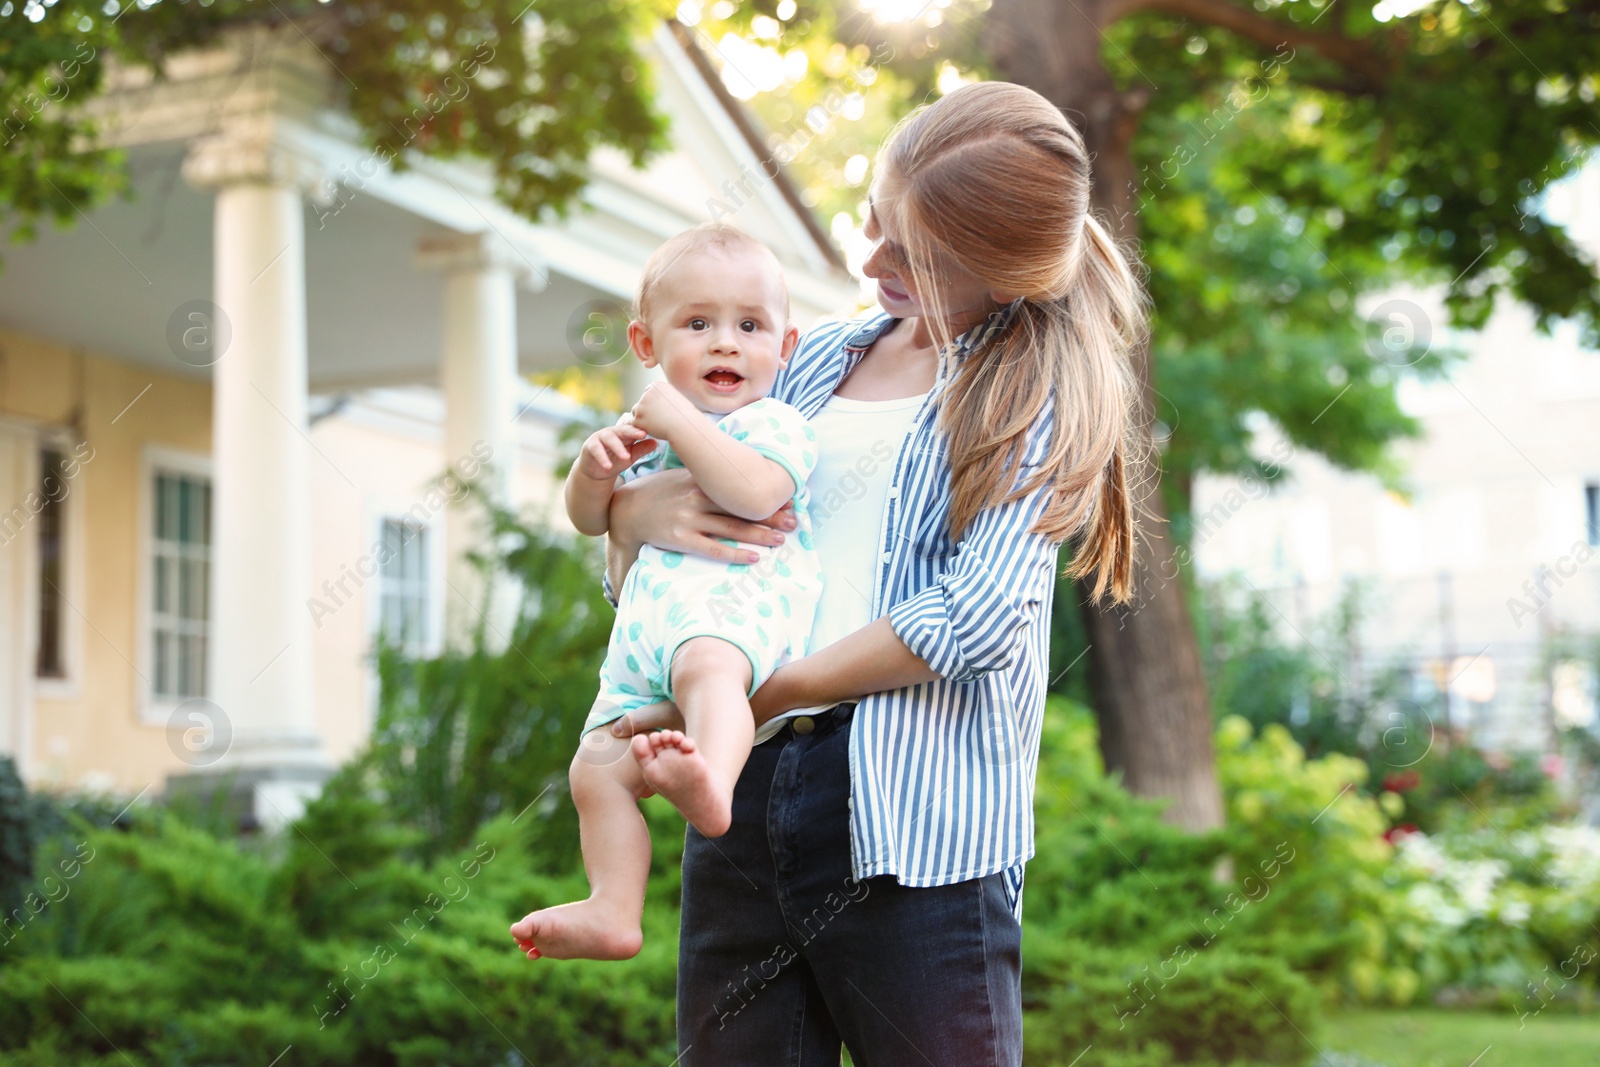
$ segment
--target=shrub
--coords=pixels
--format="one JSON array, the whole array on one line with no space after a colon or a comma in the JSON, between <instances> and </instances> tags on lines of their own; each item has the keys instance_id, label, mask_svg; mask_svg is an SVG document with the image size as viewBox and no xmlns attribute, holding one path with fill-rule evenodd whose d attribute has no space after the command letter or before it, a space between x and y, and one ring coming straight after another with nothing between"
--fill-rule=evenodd
<instances>
[{"instance_id":1,"label":"shrub","mask_svg":"<svg viewBox=\"0 0 1600 1067\"><path fill-rule=\"evenodd\" d=\"M315 802L295 831L270 849L217 838L159 810L142 816L127 831L91 830L82 841L88 857L70 895L47 907L0 955L0 1064L94 1063L114 1050L122 1064L263 1064L293 1045L304 1063L505 1065L513 1049L532 1062L622 1064L671 1059L677 887L669 824L676 813L652 808L665 854L645 920L648 947L637 959L619 964L528 962L511 942L506 924L531 906L565 900L583 891L582 880L531 855L522 829L506 814L479 826L474 843L424 864L404 855L414 836L386 825L369 800L336 790Z\"/></svg>"},{"instance_id":2,"label":"shrub","mask_svg":"<svg viewBox=\"0 0 1600 1067\"><path fill-rule=\"evenodd\" d=\"M481 630L471 647L422 661L384 645L377 650L381 698L374 732L365 751L340 773L357 779L392 810L395 822L421 834L417 847L424 857L465 844L480 823L502 812L516 815L536 801L539 819L529 820L543 850L563 853L574 867L577 863L577 822L570 804L564 804L567 768L599 686L598 672L615 614L599 592L599 557L589 542L576 542L520 521L508 510L490 510L503 578L524 593L518 617L502 651Z\"/></svg>"},{"instance_id":3,"label":"shrub","mask_svg":"<svg viewBox=\"0 0 1600 1067\"><path fill-rule=\"evenodd\" d=\"M7 914L23 903L27 883L33 876L33 844L30 824L28 795L16 771L14 762L10 757L0 756L0 914Z\"/></svg>"},{"instance_id":4,"label":"shrub","mask_svg":"<svg viewBox=\"0 0 1600 1067\"><path fill-rule=\"evenodd\" d=\"M1548 825L1537 829L1505 833L1494 829L1460 830L1441 835L1409 834L1399 838L1397 856L1385 878L1390 891L1384 898L1385 962L1390 971L1413 974L1418 995L1537 1014L1549 1007L1594 1006L1600 989L1600 830L1585 826Z\"/></svg>"},{"instance_id":5,"label":"shrub","mask_svg":"<svg viewBox=\"0 0 1600 1067\"><path fill-rule=\"evenodd\" d=\"M1098 1063L1126 1067L1247 1062L1293 1063L1305 1053L1302 1033L1315 1034L1319 999L1315 986L1293 973L1280 945L1237 918L1262 904L1245 902L1234 883L1215 880L1217 866L1231 855L1237 872L1249 869L1258 881L1276 860L1250 836L1224 830L1196 836L1161 820L1162 803L1131 796L1102 774L1092 715L1080 706L1053 697L1048 706L1036 802L1037 856L1029 864L1024 902L1025 1029L1029 1063L1068 1065L1092 1043Z\"/></svg>"},{"instance_id":6,"label":"shrub","mask_svg":"<svg viewBox=\"0 0 1600 1067\"><path fill-rule=\"evenodd\" d=\"M670 1062L682 819L658 797L644 807L655 844L642 955L626 963L527 962L505 929L521 913L584 893L564 772L591 699L612 613L597 598L594 555L498 514L512 573L532 595L502 652L485 645L420 663L381 649L382 711L369 749L335 775L288 833L240 842L201 810L142 812L114 827L103 802L39 802L0 790L0 857L13 887L54 871L59 890L0 945L0 1064L269 1064L291 1044L306 1062L349 1064L627 1063ZM1558 834L1403 839L1397 860L1381 802L1366 794L1368 762L1336 751L1311 759L1285 726L1224 717L1214 747L1229 820L1221 830L1193 835L1165 822L1161 802L1133 797L1103 771L1091 712L1058 696L1048 702L1036 799L1037 847L1024 894L1025 1037L1029 1062L1067 1067L1089 1046L1111 1067L1299 1063L1318 1039L1320 1005L1334 999L1402 1003L1444 988L1526 984L1564 963L1600 913L1600 846ZM1488 906L1468 906L1471 872L1494 871ZM1590 988L1599 966L1589 963L1562 997Z\"/></svg>"},{"instance_id":7,"label":"shrub","mask_svg":"<svg viewBox=\"0 0 1600 1067\"><path fill-rule=\"evenodd\" d=\"M1441 735L1422 757L1397 772L1385 775L1385 784L1401 801L1392 814L1395 822L1408 824L1429 833L1497 827L1506 831L1536 827L1573 814L1571 806L1562 801L1550 776L1542 769L1540 755L1531 752L1485 753L1468 744L1448 744Z\"/></svg>"},{"instance_id":8,"label":"shrub","mask_svg":"<svg viewBox=\"0 0 1600 1067\"><path fill-rule=\"evenodd\" d=\"M265 839L237 840L201 807L140 812L112 830L93 805L43 804L26 837L11 829L21 802L0 796L0 842L47 840L11 865L33 877L76 859L78 872L0 947L0 1064L253 1065L272 1063L292 1044L299 1063L502 1067L517 1062L607 1064L671 1061L681 818L659 797L645 803L656 844L642 954L624 963L528 961L511 940L507 925L527 911L585 894L564 775L592 697L612 615L598 594L594 554L498 512L494 517L511 577L531 592L503 652L490 651L482 633L471 649L420 663L380 649L381 714L370 748L336 774L291 830Z\"/></svg>"}]
</instances>

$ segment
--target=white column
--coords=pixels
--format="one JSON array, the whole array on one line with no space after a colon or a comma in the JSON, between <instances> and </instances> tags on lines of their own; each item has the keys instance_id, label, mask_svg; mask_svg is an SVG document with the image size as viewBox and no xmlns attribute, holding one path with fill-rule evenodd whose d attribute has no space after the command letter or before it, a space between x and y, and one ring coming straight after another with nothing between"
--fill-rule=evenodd
<instances>
[{"instance_id":1,"label":"white column","mask_svg":"<svg viewBox=\"0 0 1600 1067\"><path fill-rule=\"evenodd\" d=\"M441 386L444 397L444 468L451 471L478 468L477 482L493 502L508 507L519 442L517 411L516 293L519 282L533 287L544 274L527 251L516 249L493 233L447 235L426 239L418 249L417 265L443 273ZM486 512L473 500L449 506L445 524L446 573L445 604L446 642L463 648L481 626L491 648L503 648L514 619L515 606L505 582L493 582L467 559L468 551L491 552Z\"/></svg>"},{"instance_id":2,"label":"white column","mask_svg":"<svg viewBox=\"0 0 1600 1067\"><path fill-rule=\"evenodd\" d=\"M244 772L251 780L276 783L257 790L256 818L268 824L297 816L296 798L309 790L290 784L328 766L318 738L314 711L310 622L304 600L311 580L307 418L307 340L302 190L316 177L311 161L273 142L270 132L257 129L197 142L184 164L185 177L196 187L214 190L214 304L228 322L228 343L213 366L212 616L208 663L211 698L231 735L231 748L207 770ZM274 804L259 803L263 791Z\"/></svg>"},{"instance_id":3,"label":"white column","mask_svg":"<svg viewBox=\"0 0 1600 1067\"><path fill-rule=\"evenodd\" d=\"M41 481L38 468L39 438L30 428L0 420L0 497L12 511L0 516L0 755L12 756L19 776L30 786L37 785L34 776L34 684L38 610L37 523L15 506L37 491Z\"/></svg>"}]
</instances>

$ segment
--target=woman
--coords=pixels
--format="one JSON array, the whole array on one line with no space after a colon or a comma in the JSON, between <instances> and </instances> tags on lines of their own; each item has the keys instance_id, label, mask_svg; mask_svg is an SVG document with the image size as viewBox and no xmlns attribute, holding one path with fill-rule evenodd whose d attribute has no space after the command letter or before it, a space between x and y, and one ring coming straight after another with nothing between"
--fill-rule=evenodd
<instances>
[{"instance_id":1,"label":"woman","mask_svg":"<svg viewBox=\"0 0 1600 1067\"><path fill-rule=\"evenodd\" d=\"M684 861L677 1032L684 1065L838 1065L841 1039L858 1064L1020 1064L1020 913L1023 864L1033 853L1032 800L1046 681L1050 609L1060 542L1078 539L1068 575L1093 578L1094 596L1128 600L1134 527L1124 469L1134 436L1131 355L1145 328L1145 296L1126 259L1088 210L1090 175L1081 137L1046 99L1020 85L967 85L905 119L881 153L865 232L877 244L864 269L877 283L882 313L810 331L772 392L813 419L823 456L808 484L826 583L808 656L780 668L752 699L760 739L736 786L732 831L715 841L688 830ZM619 488L609 518L613 588L643 543L729 560L755 561L739 544L780 544L788 518L757 525L716 513L683 472L664 472ZM614 729L618 735L677 723L672 705L657 705Z\"/></svg>"}]
</instances>

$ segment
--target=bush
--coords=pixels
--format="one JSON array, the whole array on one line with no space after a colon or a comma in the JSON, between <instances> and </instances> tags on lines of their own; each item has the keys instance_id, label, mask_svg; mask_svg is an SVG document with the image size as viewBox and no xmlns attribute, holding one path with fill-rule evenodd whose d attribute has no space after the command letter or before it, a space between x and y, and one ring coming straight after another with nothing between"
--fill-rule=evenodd
<instances>
[{"instance_id":1,"label":"bush","mask_svg":"<svg viewBox=\"0 0 1600 1067\"><path fill-rule=\"evenodd\" d=\"M1228 928L1229 935L1287 964L1317 984L1330 1000L1355 994L1354 976L1365 963L1381 957L1381 932L1375 927L1386 888L1382 879L1393 849L1382 837L1388 823L1375 800L1360 791L1369 771L1362 760L1337 753L1310 760L1284 727L1271 723L1255 734L1241 718L1228 717L1215 734L1218 772L1225 797L1231 849L1245 902Z\"/></svg>"},{"instance_id":2,"label":"bush","mask_svg":"<svg viewBox=\"0 0 1600 1067\"><path fill-rule=\"evenodd\" d=\"M1028 1063L1068 1065L1092 1043L1097 1062L1120 1067L1160 1067L1167 1064L1291 1063L1304 1056L1304 1034L1316 1033L1320 998L1315 985L1292 972L1283 937L1262 937L1269 915L1282 921L1283 909L1266 910L1266 893L1251 901L1241 894L1287 868L1262 831L1223 830L1195 836L1161 820L1162 803L1133 797L1103 775L1092 715L1079 705L1052 697L1047 709L1036 809L1038 856L1029 864L1024 902L1024 988ZM1315 800L1306 821L1327 801L1308 790L1282 799L1286 820ZM1239 880L1217 881L1215 871L1230 860ZM1290 837L1304 846L1304 833Z\"/></svg>"},{"instance_id":3,"label":"bush","mask_svg":"<svg viewBox=\"0 0 1600 1067\"><path fill-rule=\"evenodd\" d=\"M1165 1067L1170 1064L1301 1063L1306 1057L1305 1033L1314 1035L1318 1005L1313 987L1271 957L1226 949L1177 955L1164 962L1123 949L1060 940L1028 947L1039 960L1025 988L1025 1061L1043 1067L1068 1067L1093 1045L1096 1063L1114 1067Z\"/></svg>"},{"instance_id":4,"label":"bush","mask_svg":"<svg viewBox=\"0 0 1600 1067\"><path fill-rule=\"evenodd\" d=\"M530 962L514 946L505 927L529 908L582 894L583 880L530 854L523 829L504 814L479 827L473 844L424 863L407 855L416 835L385 821L381 805L343 788L316 800L294 832L261 847L217 838L161 811L144 814L126 831L92 829L79 844L85 870L0 953L0 1063L252 1064L270 1063L291 1044L303 1063L504 1065L513 1049L532 1062L619 1064L671 1059L676 903L675 813L652 806L663 853L645 919L647 946L637 959L620 964Z\"/></svg>"},{"instance_id":5,"label":"bush","mask_svg":"<svg viewBox=\"0 0 1600 1067\"><path fill-rule=\"evenodd\" d=\"M1412 696L1414 682L1433 689L1433 679L1403 662L1379 665L1360 686L1338 664L1360 661L1362 620L1371 609L1371 588L1352 582L1328 616L1303 624L1306 632L1298 642L1282 638L1282 618L1259 591L1245 589L1237 578L1224 578L1201 586L1196 624L1202 635L1213 710L1219 725L1229 716L1243 717L1257 732L1274 725L1284 728L1310 758L1338 753L1362 758L1370 770L1362 787L1373 796L1389 795L1384 810L1397 823L1432 832L1459 826L1529 827L1572 815L1537 752L1482 752L1468 742L1465 734L1444 729L1438 694L1420 701Z\"/></svg>"},{"instance_id":6,"label":"bush","mask_svg":"<svg viewBox=\"0 0 1600 1067\"><path fill-rule=\"evenodd\" d=\"M1534 830L1503 832L1495 829L1459 830L1439 835L1407 834L1399 838L1397 855L1385 878L1389 891L1384 898L1385 962L1390 971L1413 974L1417 995L1447 1002L1478 1004L1537 1014L1549 1007L1593 1007L1600 992L1600 830L1585 826L1548 825Z\"/></svg>"},{"instance_id":7,"label":"bush","mask_svg":"<svg viewBox=\"0 0 1600 1067\"><path fill-rule=\"evenodd\" d=\"M1505 831L1533 828L1573 814L1572 806L1561 801L1552 778L1542 768L1540 755L1530 752L1506 754L1486 753L1466 744L1449 745L1441 736L1422 758L1402 769L1384 775L1384 786L1401 800L1392 813L1395 821L1431 833L1498 827Z\"/></svg>"},{"instance_id":8,"label":"bush","mask_svg":"<svg viewBox=\"0 0 1600 1067\"><path fill-rule=\"evenodd\" d=\"M27 884L32 877L33 865L33 844L28 795L16 771L14 762L10 757L0 756L0 914L8 914L23 903Z\"/></svg>"},{"instance_id":9,"label":"bush","mask_svg":"<svg viewBox=\"0 0 1600 1067\"><path fill-rule=\"evenodd\" d=\"M490 514L505 579L526 594L505 648L495 652L482 632L469 650L449 651L434 659L415 660L381 644L377 653L380 687L378 719L366 750L340 773L356 779L391 808L395 822L421 833L417 848L425 857L462 846L482 822L500 813L518 814L536 801L538 818L527 821L542 851L559 852L577 869L576 812L562 801L567 788L567 769L599 685L598 672L615 614L602 596L598 579L601 562L590 542L575 542L521 522L509 511L493 509Z\"/></svg>"},{"instance_id":10,"label":"bush","mask_svg":"<svg viewBox=\"0 0 1600 1067\"><path fill-rule=\"evenodd\" d=\"M50 889L0 943L0 1064L270 1064L290 1045L308 1063L377 1065L670 1062L683 819L658 797L644 807L655 844L641 956L625 963L528 962L511 942L506 925L527 911L584 893L564 772L589 705L612 614L595 592L595 556L497 515L512 571L532 596L502 653L483 646L421 663L381 650L381 716L369 749L334 776L289 833L240 842L201 810L141 812L115 825L104 801L43 802L0 787L0 887ZM1214 747L1229 820L1221 830L1191 835L1162 820L1163 803L1130 796L1101 766L1093 715L1082 706L1055 696L1048 702L1036 799L1037 855L1027 869L1023 1002L1028 1063L1067 1066L1092 1044L1097 1062L1118 1067L1300 1063L1319 1034L1321 1005L1338 999L1401 1004L1446 988L1515 988L1567 963L1600 915L1600 844L1554 832L1403 839L1398 860L1381 802L1366 794L1368 763L1334 751L1311 759L1285 726L1224 717ZM1535 1002L1540 1006L1591 988L1600 966L1585 962L1583 975Z\"/></svg>"},{"instance_id":11,"label":"bush","mask_svg":"<svg viewBox=\"0 0 1600 1067\"><path fill-rule=\"evenodd\" d=\"M641 955L624 963L528 961L506 927L529 910L586 894L576 851L576 823L565 795L565 771L593 696L612 614L598 594L594 555L499 513L494 517L512 578L531 591L504 652L490 652L481 636L472 649L419 663L380 649L381 714L370 748L332 777L293 829L271 838L237 841L207 809L140 811L113 829L92 802L39 803L0 796L0 845L10 886L51 875L59 889L0 945L0 1065L271 1064L292 1044L299 1062L362 1065L671 1062L674 1055L673 1010L682 818L658 797L645 803L656 846ZM13 829L18 809L33 812L26 833ZM11 842L34 842L30 858Z\"/></svg>"}]
</instances>

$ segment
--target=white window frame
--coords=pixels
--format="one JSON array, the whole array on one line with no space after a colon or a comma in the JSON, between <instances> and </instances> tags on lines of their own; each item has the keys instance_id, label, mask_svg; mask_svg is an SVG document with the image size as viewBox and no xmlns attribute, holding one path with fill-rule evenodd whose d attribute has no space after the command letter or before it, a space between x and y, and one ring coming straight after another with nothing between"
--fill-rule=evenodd
<instances>
[{"instance_id":1,"label":"white window frame","mask_svg":"<svg viewBox=\"0 0 1600 1067\"><path fill-rule=\"evenodd\" d=\"M365 535L361 553L365 557L382 544L385 521L414 522L425 529L428 593L426 631L420 654L428 658L440 656L444 647L444 607L446 599L445 507L423 518L414 513L419 501L395 499L370 508L362 527ZM382 568L376 568L371 579L365 582L364 623L368 652L365 658L366 693L369 725L377 721L379 685L375 659L378 636L382 621Z\"/></svg>"},{"instance_id":2,"label":"white window frame","mask_svg":"<svg viewBox=\"0 0 1600 1067\"><path fill-rule=\"evenodd\" d=\"M142 449L139 463L137 587L138 605L138 658L135 682L138 694L136 705L142 725L165 726L174 711L193 696L178 700L157 696L153 689L154 619L152 578L155 544L153 525L157 474L165 473L204 478L210 482L212 493L213 554L208 582L208 610L207 675L208 687L215 681L210 676L211 652L216 614L215 529L216 481L213 462L209 455L184 451L161 446L147 445Z\"/></svg>"},{"instance_id":3,"label":"white window frame","mask_svg":"<svg viewBox=\"0 0 1600 1067\"><path fill-rule=\"evenodd\" d=\"M394 522L417 529L423 539L422 574L421 579L424 611L421 636L408 651L413 655L430 656L437 654L439 627L434 617L440 598L439 580L435 573L434 558L438 533L432 523L401 514L384 514L377 517L374 526L373 546L383 544L386 526ZM369 636L375 644L383 622L384 577L383 566L379 563L373 581L375 586L370 600L372 612L369 627Z\"/></svg>"},{"instance_id":4,"label":"white window frame","mask_svg":"<svg viewBox=\"0 0 1600 1067\"><path fill-rule=\"evenodd\" d=\"M84 641L83 617L79 609L86 599L86 583L85 464L80 464L78 475L70 481L68 491L62 500L64 519L62 531L61 558L62 577L61 650L64 672L61 678L34 676L34 697L39 700L74 701L82 697ZM59 450L70 460L82 441L75 441L67 428L46 428L39 433L37 450L41 452L47 447ZM35 597L42 598L45 592L41 582ZM31 605L35 614L39 611L41 600ZM35 569L41 564L36 558Z\"/></svg>"}]
</instances>

